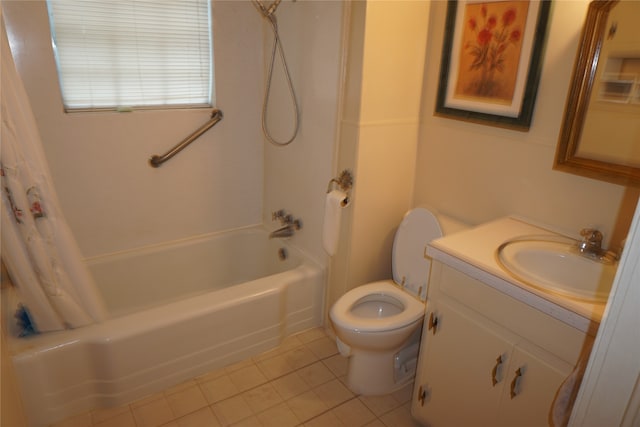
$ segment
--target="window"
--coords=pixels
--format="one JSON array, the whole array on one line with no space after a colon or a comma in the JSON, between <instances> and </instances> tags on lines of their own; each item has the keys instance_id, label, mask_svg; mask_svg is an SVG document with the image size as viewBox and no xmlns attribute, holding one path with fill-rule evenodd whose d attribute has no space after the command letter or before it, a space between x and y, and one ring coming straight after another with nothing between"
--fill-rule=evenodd
<instances>
[{"instance_id":1,"label":"window","mask_svg":"<svg viewBox=\"0 0 640 427\"><path fill-rule=\"evenodd\" d=\"M214 105L213 80L213 61L210 0L48 0L52 39L64 104L67 111L105 109L199 107Z\"/></svg>"}]
</instances>

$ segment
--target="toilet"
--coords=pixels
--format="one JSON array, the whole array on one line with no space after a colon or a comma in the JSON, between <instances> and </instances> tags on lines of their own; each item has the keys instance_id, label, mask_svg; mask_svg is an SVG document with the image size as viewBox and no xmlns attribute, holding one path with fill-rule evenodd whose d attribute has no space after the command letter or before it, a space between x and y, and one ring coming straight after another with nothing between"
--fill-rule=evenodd
<instances>
[{"instance_id":1,"label":"toilet","mask_svg":"<svg viewBox=\"0 0 640 427\"><path fill-rule=\"evenodd\" d=\"M440 223L434 214L426 208L419 207L411 210L405 215L395 234L392 257L393 279L374 282L357 287L342 295L332 307L329 314L336 336L337 345L341 355L349 357L347 379L349 387L355 393L365 395L378 395L387 394L401 388L414 379L420 340L431 261L426 255L426 246L430 241L443 235Z\"/></svg>"}]
</instances>

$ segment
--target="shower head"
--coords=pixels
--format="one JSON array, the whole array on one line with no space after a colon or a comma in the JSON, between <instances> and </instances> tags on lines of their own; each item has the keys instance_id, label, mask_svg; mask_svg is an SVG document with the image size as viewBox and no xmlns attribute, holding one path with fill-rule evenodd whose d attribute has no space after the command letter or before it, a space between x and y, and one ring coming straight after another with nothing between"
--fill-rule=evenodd
<instances>
[{"instance_id":1,"label":"shower head","mask_svg":"<svg viewBox=\"0 0 640 427\"><path fill-rule=\"evenodd\" d=\"M275 12L278 6L282 0L276 0L272 2L269 6L266 6L264 2L261 0L252 0L252 1L258 10L267 18L271 17Z\"/></svg>"}]
</instances>

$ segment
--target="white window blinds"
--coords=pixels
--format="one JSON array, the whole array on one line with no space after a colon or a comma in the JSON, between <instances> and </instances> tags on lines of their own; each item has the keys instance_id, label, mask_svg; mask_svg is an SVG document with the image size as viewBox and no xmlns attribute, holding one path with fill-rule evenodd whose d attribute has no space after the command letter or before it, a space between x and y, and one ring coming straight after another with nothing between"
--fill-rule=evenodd
<instances>
[{"instance_id":1,"label":"white window blinds","mask_svg":"<svg viewBox=\"0 0 640 427\"><path fill-rule=\"evenodd\" d=\"M66 110L83 109L112 109L134 107L158 107L207 106L214 105L212 37L209 0L48 0L52 37L64 102Z\"/></svg>"}]
</instances>

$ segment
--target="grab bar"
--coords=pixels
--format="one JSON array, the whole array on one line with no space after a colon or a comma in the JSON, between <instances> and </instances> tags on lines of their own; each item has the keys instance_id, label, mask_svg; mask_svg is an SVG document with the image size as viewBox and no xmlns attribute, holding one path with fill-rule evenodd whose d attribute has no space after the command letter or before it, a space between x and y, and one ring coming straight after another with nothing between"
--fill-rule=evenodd
<instances>
[{"instance_id":1,"label":"grab bar","mask_svg":"<svg viewBox=\"0 0 640 427\"><path fill-rule=\"evenodd\" d=\"M212 112L211 117L208 121L189 136L183 140L170 150L161 156L154 155L149 159L149 163L152 167L156 168L174 156L194 141L212 127L222 120L223 116L222 112L215 108Z\"/></svg>"}]
</instances>

